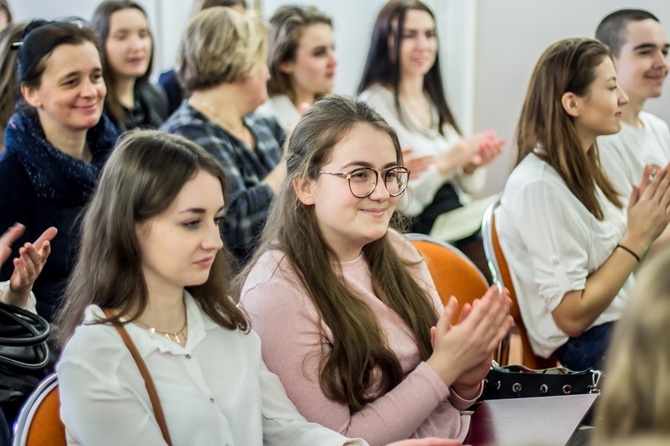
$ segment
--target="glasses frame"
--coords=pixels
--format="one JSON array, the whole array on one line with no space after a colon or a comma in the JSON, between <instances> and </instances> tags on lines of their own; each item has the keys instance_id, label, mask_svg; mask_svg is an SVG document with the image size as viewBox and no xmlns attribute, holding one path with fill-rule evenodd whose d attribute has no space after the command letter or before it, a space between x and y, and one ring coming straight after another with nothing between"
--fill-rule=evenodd
<instances>
[{"instance_id":1,"label":"glasses frame","mask_svg":"<svg viewBox=\"0 0 670 446\"><path fill-rule=\"evenodd\" d=\"M385 181L383 181L384 186L391 197L397 197L403 194L407 188L409 182L410 170L403 166L394 166L387 168L378 170L370 167L364 167L355 169L350 172L341 172L319 171L319 174L324 174L338 176L347 179L350 191L355 198L366 198L373 194L379 183L380 172L383 179L387 173L392 170L399 170L407 174L407 179L404 186L397 194L393 194L389 191ZM374 185L370 191L370 192L363 196L359 196L354 193L351 184L351 179L354 174L361 171L371 171L375 173Z\"/></svg>"}]
</instances>

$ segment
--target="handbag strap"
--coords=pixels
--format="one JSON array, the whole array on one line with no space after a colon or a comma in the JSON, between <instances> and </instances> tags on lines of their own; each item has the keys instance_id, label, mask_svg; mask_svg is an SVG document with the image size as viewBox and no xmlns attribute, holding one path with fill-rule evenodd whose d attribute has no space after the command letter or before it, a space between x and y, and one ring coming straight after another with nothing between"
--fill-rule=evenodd
<instances>
[{"instance_id":1,"label":"handbag strap","mask_svg":"<svg viewBox=\"0 0 670 446\"><path fill-rule=\"evenodd\" d=\"M157 421L163 437L167 444L171 446L172 444L169 432L158 394L155 387L153 380L149 371L137 348L125 329L124 325L114 320L113 324L137 364L146 386L155 415ZM111 319L115 317L110 309L104 309L103 311L107 318Z\"/></svg>"},{"instance_id":2,"label":"handbag strap","mask_svg":"<svg viewBox=\"0 0 670 446\"><path fill-rule=\"evenodd\" d=\"M37 314L18 307L0 302L0 314L3 318L11 320L11 323L24 329L29 336L18 336L0 337L0 345L11 346L28 346L35 345L47 340L51 331L51 325L42 317Z\"/></svg>"}]
</instances>

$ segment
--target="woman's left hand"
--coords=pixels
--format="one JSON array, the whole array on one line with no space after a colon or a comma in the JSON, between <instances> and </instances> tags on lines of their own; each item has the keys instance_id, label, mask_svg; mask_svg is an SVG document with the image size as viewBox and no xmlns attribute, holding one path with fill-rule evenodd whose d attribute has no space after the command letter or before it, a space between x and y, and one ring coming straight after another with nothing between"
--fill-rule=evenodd
<instances>
[{"instance_id":1,"label":"woman's left hand","mask_svg":"<svg viewBox=\"0 0 670 446\"><path fill-rule=\"evenodd\" d=\"M27 243L19 249L19 257L13 260L14 267L14 271L10 279L9 290L3 298L9 304L20 306L24 306L28 299L30 292L35 281L41 272L51 251L50 241L56 236L57 232L56 228L50 227L36 240L34 244Z\"/></svg>"}]
</instances>

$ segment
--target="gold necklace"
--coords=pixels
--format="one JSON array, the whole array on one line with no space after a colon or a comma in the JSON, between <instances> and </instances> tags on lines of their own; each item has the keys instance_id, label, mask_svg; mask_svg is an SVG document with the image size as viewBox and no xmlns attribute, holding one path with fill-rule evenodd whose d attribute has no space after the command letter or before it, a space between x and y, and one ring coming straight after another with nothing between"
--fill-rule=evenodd
<instances>
[{"instance_id":1,"label":"gold necklace","mask_svg":"<svg viewBox=\"0 0 670 446\"><path fill-rule=\"evenodd\" d=\"M210 104L206 101L202 100L198 100L196 103L191 105L200 105L204 107L212 113L215 121L220 125L222 125L221 122L220 115L216 109Z\"/></svg>"},{"instance_id":2,"label":"gold necklace","mask_svg":"<svg viewBox=\"0 0 670 446\"><path fill-rule=\"evenodd\" d=\"M182 338L184 343L185 343L187 339L187 335L186 331L187 327L187 315L185 312L185 321L183 326L180 330L175 333L168 332L159 330L153 327L147 325L138 320L133 321L143 328L147 329L149 331L153 334L158 334L163 336L170 341L175 342L182 345Z\"/></svg>"}]
</instances>

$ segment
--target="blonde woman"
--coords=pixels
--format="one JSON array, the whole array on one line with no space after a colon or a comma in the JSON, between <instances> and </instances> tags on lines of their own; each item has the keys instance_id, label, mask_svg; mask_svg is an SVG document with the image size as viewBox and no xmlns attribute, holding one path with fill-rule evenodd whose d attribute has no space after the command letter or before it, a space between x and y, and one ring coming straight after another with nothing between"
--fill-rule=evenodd
<instances>
[{"instance_id":1,"label":"blonde woman","mask_svg":"<svg viewBox=\"0 0 670 446\"><path fill-rule=\"evenodd\" d=\"M183 136L199 144L220 162L225 171L229 187L228 210L224 219L224 234L227 244L242 262L250 256L266 219L269 206L285 175L281 146L285 138L285 132L275 119L253 114L254 110L267 99L267 83L269 76L266 64L267 50L265 27L260 20L252 16L240 14L230 8L216 7L201 12L190 21L180 46L177 69L185 87L191 94L161 128L171 133Z\"/></svg>"},{"instance_id":2,"label":"blonde woman","mask_svg":"<svg viewBox=\"0 0 670 446\"><path fill-rule=\"evenodd\" d=\"M666 334L670 318L670 252L666 251L651 261L642 272L633 296L614 332L605 371L607 375L601 398L597 420L596 438L601 445L611 444L615 440L631 439L644 434L652 434L670 437L670 382L667 377L670 372L670 342Z\"/></svg>"},{"instance_id":3,"label":"blonde woman","mask_svg":"<svg viewBox=\"0 0 670 446\"><path fill-rule=\"evenodd\" d=\"M181 86L175 69L169 69L159 76L158 82L163 88L167 94L168 101L169 105L168 110L168 114L172 114L179 106L182 100L187 94ZM196 0L193 5L193 16L206 9L219 6L224 7L228 7L235 10L240 13L246 13L246 4L245 0Z\"/></svg>"}]
</instances>

